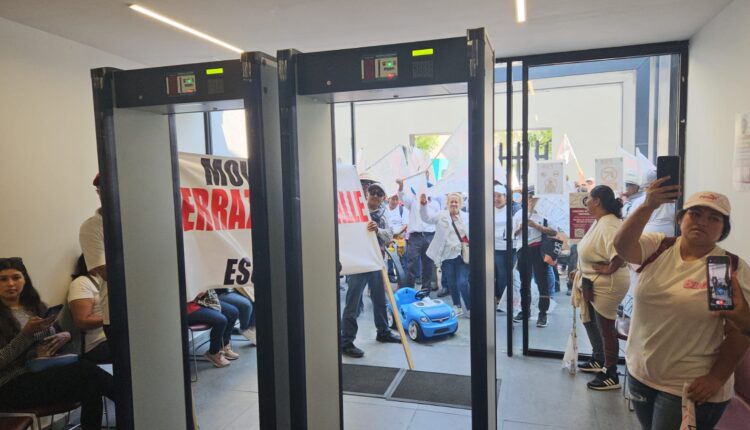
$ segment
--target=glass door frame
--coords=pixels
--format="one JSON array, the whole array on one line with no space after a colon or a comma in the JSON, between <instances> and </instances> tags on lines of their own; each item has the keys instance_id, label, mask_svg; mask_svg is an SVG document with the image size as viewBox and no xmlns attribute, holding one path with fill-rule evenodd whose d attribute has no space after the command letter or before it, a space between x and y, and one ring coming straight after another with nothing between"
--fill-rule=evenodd
<instances>
[{"instance_id":1,"label":"glass door frame","mask_svg":"<svg viewBox=\"0 0 750 430\"><path fill-rule=\"evenodd\" d=\"M513 96L513 63L521 62L522 72L522 173L522 201L526 201L528 194L528 176L530 145L528 140L529 124L528 100L529 90L529 68L559 64L636 57L667 55L678 55L680 62L680 76L677 97L677 105L678 125L675 129L677 146L677 153L680 157L681 167L684 176L686 145L688 77L689 40L669 42L543 54L503 58L496 58L496 65L504 63L506 68L506 143L505 154L499 154L500 160L512 160ZM563 351L529 348L529 318L530 299L521 304L525 311L522 323L522 350L524 356L545 357L562 359ZM513 324L512 305L508 305L511 311L507 312L507 356L513 356ZM528 209L525 203L522 207L522 247L528 244ZM521 280L521 290L529 292L525 297L530 298L530 275L528 270L519 271ZM507 302L512 303L513 271L507 271ZM506 184L510 180L512 163L506 163ZM590 358L588 354L578 354L582 360ZM683 196L677 202L677 208L682 207ZM508 202L512 197L512 191L507 189Z\"/></svg>"}]
</instances>

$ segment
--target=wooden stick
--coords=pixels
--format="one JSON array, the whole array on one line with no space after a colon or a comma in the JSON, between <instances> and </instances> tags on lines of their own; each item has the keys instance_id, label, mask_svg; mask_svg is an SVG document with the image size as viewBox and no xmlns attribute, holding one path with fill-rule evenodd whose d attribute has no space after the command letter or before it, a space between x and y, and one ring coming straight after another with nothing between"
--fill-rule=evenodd
<instances>
[{"instance_id":1,"label":"wooden stick","mask_svg":"<svg viewBox=\"0 0 750 430\"><path fill-rule=\"evenodd\" d=\"M404 350L408 365L410 370L414 369L413 361L409 345L402 324L400 315L400 311L397 307L389 279L385 268L382 268L381 273L387 295L390 302L393 316L395 324L400 334L402 346Z\"/></svg>"}]
</instances>

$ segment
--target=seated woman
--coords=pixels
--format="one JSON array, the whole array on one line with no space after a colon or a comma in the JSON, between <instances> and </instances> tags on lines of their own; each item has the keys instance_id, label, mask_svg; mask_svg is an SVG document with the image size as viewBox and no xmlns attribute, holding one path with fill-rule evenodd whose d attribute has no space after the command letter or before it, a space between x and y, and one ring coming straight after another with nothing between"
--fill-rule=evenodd
<instances>
[{"instance_id":1,"label":"seated woman","mask_svg":"<svg viewBox=\"0 0 750 430\"><path fill-rule=\"evenodd\" d=\"M435 234L425 254L437 265L440 265L448 285L448 289L451 295L457 314L461 314L462 306L461 300L462 296L466 306L467 314L470 309L470 300L468 279L469 275L469 266L462 258L462 243L468 243L468 213L461 210L463 203L463 199L460 193L449 193L447 200L447 210L436 212L431 205L427 205L427 198L425 194L420 195L420 215L423 222L436 225Z\"/></svg>"},{"instance_id":2,"label":"seated woman","mask_svg":"<svg viewBox=\"0 0 750 430\"><path fill-rule=\"evenodd\" d=\"M192 301L187 304L188 315L187 320L189 325L205 324L211 327L209 349L204 356L217 367L225 367L231 364L228 360L238 359L240 355L233 351L231 345L231 334L239 314L237 308L227 303L221 303L215 291L211 289L201 293Z\"/></svg>"},{"instance_id":3,"label":"seated woman","mask_svg":"<svg viewBox=\"0 0 750 430\"><path fill-rule=\"evenodd\" d=\"M36 372L30 372L26 365L34 358L54 356L70 339L70 334L66 332L56 333L52 326L56 316L42 317L47 309L33 285L26 268L20 258L0 258L0 410L14 410L41 407L68 402L81 402L81 425L84 430L92 430L101 428L102 408L102 396L112 397L112 376L89 361L83 360L69 364L52 367Z\"/></svg>"},{"instance_id":4,"label":"seated woman","mask_svg":"<svg viewBox=\"0 0 750 430\"><path fill-rule=\"evenodd\" d=\"M252 345L256 345L256 341L255 318L253 301L236 290L226 289L216 289L217 294L223 307L228 305L233 306L237 309L240 326L239 328L240 332ZM254 291L252 287L242 287L245 291L250 292Z\"/></svg>"},{"instance_id":5,"label":"seated woman","mask_svg":"<svg viewBox=\"0 0 750 430\"><path fill-rule=\"evenodd\" d=\"M85 263L84 257L82 254L77 261L75 272L72 276L73 280L70 285L67 298L69 309L76 327L84 332L83 339L83 353L82 357L97 364L108 363L112 362L109 344L103 329L103 316L99 299L99 291L103 280L97 275L90 274Z\"/></svg>"},{"instance_id":6,"label":"seated woman","mask_svg":"<svg viewBox=\"0 0 750 430\"><path fill-rule=\"evenodd\" d=\"M652 213L663 204L671 204L679 195L679 186L661 186L667 177L655 181L648 190L645 202L629 216L617 233L614 244L618 254L631 263L640 265L640 275L633 293L634 305L625 358L630 372L629 385L637 417L644 429L679 429L681 424L683 388L689 399L696 403L695 414L697 429L713 429L733 395L733 372L748 348L750 342L736 327L709 310L707 296L707 257L729 255L738 299L750 297L750 268L745 261L728 253L716 244L730 234L730 203L726 196L715 192L699 192L689 197L676 216L682 235L670 238L661 233L642 233Z\"/></svg>"}]
</instances>

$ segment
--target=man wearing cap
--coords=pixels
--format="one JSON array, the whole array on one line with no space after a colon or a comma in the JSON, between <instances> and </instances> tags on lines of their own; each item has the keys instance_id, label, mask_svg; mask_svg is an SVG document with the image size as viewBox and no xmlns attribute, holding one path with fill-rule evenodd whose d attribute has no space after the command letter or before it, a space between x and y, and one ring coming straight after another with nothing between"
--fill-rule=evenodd
<instances>
[{"instance_id":1,"label":"man wearing cap","mask_svg":"<svg viewBox=\"0 0 750 430\"><path fill-rule=\"evenodd\" d=\"M388 200L388 206L386 210L386 214L390 226L393 232L394 240L394 249L399 257L399 261L403 267L403 260L400 256L404 254L404 249L401 247L405 245L404 237L408 227L408 221L409 213L399 201L398 194L393 194ZM396 282L395 269L393 261L388 258L388 272L391 282Z\"/></svg>"},{"instance_id":2,"label":"man wearing cap","mask_svg":"<svg viewBox=\"0 0 750 430\"><path fill-rule=\"evenodd\" d=\"M507 204L507 192L504 185L498 184L493 187L494 205L494 229L495 233L494 248L495 288L495 299L496 307L503 295L507 286L507 274L515 266L517 255L516 256L517 240L513 237L512 247L508 251L507 242L508 235L512 237L517 227L515 223L519 218L514 216L512 225L508 228L507 221L507 213L510 209ZM506 263L507 255L510 254L512 262L509 267ZM502 312L501 308L497 308L497 312Z\"/></svg>"},{"instance_id":3,"label":"man wearing cap","mask_svg":"<svg viewBox=\"0 0 750 430\"><path fill-rule=\"evenodd\" d=\"M623 215L623 218L627 218L628 215L638 207L634 203L644 194L639 184L632 181L625 180L625 190L622 194L623 199L624 203L622 211Z\"/></svg>"},{"instance_id":4,"label":"man wearing cap","mask_svg":"<svg viewBox=\"0 0 750 430\"><path fill-rule=\"evenodd\" d=\"M87 268L89 269L89 273L96 278L100 286L99 295L99 303L102 311L104 332L108 339L111 339L109 327L110 323L109 315L110 316L107 279L103 225L101 207L99 207L92 216L84 221L80 227L79 232L79 241ZM97 195L101 200L100 176L98 172L93 181Z\"/></svg>"},{"instance_id":5,"label":"man wearing cap","mask_svg":"<svg viewBox=\"0 0 750 430\"><path fill-rule=\"evenodd\" d=\"M427 223L423 222L419 213L419 204L413 194L404 192L404 179L397 179L398 189L398 194L400 199L409 211L409 219L408 224L409 238L407 242L406 258L407 262L407 278L405 286L413 287L418 276L417 269L420 262L422 270L421 276L423 289L430 289L432 280L433 273L435 269L434 262L425 254L435 234L435 226ZM439 211L439 206L431 200L427 204L433 206L435 212Z\"/></svg>"},{"instance_id":6,"label":"man wearing cap","mask_svg":"<svg viewBox=\"0 0 750 430\"><path fill-rule=\"evenodd\" d=\"M347 282L348 286L342 318L342 353L353 358L360 358L364 356L364 351L354 345L358 329L357 318L360 304L365 287L369 285L371 298L373 305L373 317L377 332L376 341L386 343L400 343L401 339L390 331L387 323L385 291L381 271L368 272L350 275ZM367 205L370 212L370 220L367 224L367 230L376 233L382 253L385 246L392 241L393 235L385 213L386 207L383 203L385 198L385 192L381 184L370 180L361 180L364 189L364 181L370 182L367 188Z\"/></svg>"}]
</instances>

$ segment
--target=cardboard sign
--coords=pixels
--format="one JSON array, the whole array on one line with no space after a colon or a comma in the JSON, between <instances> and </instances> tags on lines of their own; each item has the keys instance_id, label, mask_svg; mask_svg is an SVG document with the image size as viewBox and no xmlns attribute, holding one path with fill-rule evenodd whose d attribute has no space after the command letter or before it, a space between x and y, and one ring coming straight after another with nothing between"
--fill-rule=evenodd
<instances>
[{"instance_id":1,"label":"cardboard sign","mask_svg":"<svg viewBox=\"0 0 750 430\"><path fill-rule=\"evenodd\" d=\"M370 220L369 212L355 166L338 163L337 168L337 191L339 258L342 268L342 275L371 272L381 270L384 266L384 261L377 240L376 233L367 231L367 225Z\"/></svg>"},{"instance_id":2,"label":"cardboard sign","mask_svg":"<svg viewBox=\"0 0 750 430\"><path fill-rule=\"evenodd\" d=\"M569 196L570 218L570 240L575 241L582 239L583 237L596 220L588 211L585 204L584 199L588 197L588 193L570 193Z\"/></svg>"},{"instance_id":3,"label":"cardboard sign","mask_svg":"<svg viewBox=\"0 0 750 430\"><path fill-rule=\"evenodd\" d=\"M617 194L624 190L624 165L622 157L598 159L595 160L596 185L605 185L609 187Z\"/></svg>"},{"instance_id":4,"label":"cardboard sign","mask_svg":"<svg viewBox=\"0 0 750 430\"><path fill-rule=\"evenodd\" d=\"M181 206L187 299L192 300L199 293L208 289L252 286L252 251L250 197L248 162L244 159L195 154L179 153Z\"/></svg>"},{"instance_id":5,"label":"cardboard sign","mask_svg":"<svg viewBox=\"0 0 750 430\"><path fill-rule=\"evenodd\" d=\"M551 195L563 195L564 191L565 176L564 171L564 163L561 161L537 161L536 180L536 194L540 196Z\"/></svg>"}]
</instances>

